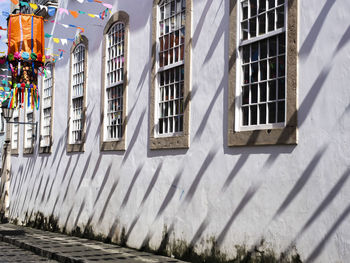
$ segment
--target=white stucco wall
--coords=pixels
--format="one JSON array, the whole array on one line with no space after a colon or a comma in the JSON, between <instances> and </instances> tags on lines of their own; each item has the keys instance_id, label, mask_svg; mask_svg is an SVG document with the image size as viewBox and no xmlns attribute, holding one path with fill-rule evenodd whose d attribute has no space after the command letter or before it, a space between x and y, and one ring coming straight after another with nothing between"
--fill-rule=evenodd
<instances>
[{"instance_id":1,"label":"white stucco wall","mask_svg":"<svg viewBox=\"0 0 350 263\"><path fill-rule=\"evenodd\" d=\"M87 102L88 128L85 153L67 154L66 147L69 59L68 53L56 65L53 148L51 154L38 155L22 156L23 126L20 135L20 155L12 157L11 201L11 217L23 220L26 214L41 212L47 217L52 214L59 219L59 224L70 230L77 226L84 227L89 221L95 233L120 235L123 226L128 234L127 246L139 248L149 237L150 248L157 249L161 242L164 225L172 229L170 238L196 244L199 253L211 245L200 240L216 239L222 252L230 256L235 254L234 245L245 245L249 248L263 239L277 254L293 244L303 260L322 262L348 262L350 255L350 192L349 171L350 157L350 91L348 81L350 73L350 1L299 0L298 122L299 142L297 146L244 147L227 148L228 46L229 1L215 0L194 0L193 13L192 87L193 95L191 102L191 145L188 150L150 151L148 147L152 0L117 0L112 11L125 10L130 17L129 66L127 148L125 152L100 153L99 148L100 90L102 31L107 21L81 16L77 19L59 14L56 19L63 23L80 25L86 29L85 35L89 40ZM60 2L60 7L97 13L103 9L98 3L82 4L66 0ZM71 37L75 31L48 22L45 31L58 37ZM48 41L47 46L57 49L63 47ZM70 50L70 44L62 49Z\"/></svg>"}]
</instances>

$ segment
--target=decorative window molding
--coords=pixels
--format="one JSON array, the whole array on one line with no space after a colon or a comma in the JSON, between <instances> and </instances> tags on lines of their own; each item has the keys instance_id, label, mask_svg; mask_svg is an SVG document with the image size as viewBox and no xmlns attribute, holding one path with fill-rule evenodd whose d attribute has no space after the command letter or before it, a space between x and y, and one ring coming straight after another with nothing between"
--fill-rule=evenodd
<instances>
[{"instance_id":1,"label":"decorative window molding","mask_svg":"<svg viewBox=\"0 0 350 263\"><path fill-rule=\"evenodd\" d=\"M67 152L84 152L84 147L86 132L86 108L87 70L88 44L88 39L82 35L79 39L74 42L70 52L71 56L70 59L69 104L68 112L69 120L68 118Z\"/></svg>"},{"instance_id":2,"label":"decorative window molding","mask_svg":"<svg viewBox=\"0 0 350 263\"><path fill-rule=\"evenodd\" d=\"M18 155L19 141L19 124L13 123L9 125L11 125L11 154L14 155ZM15 122L19 122L19 113L18 109L15 109L13 115L12 121Z\"/></svg>"},{"instance_id":3,"label":"decorative window molding","mask_svg":"<svg viewBox=\"0 0 350 263\"><path fill-rule=\"evenodd\" d=\"M230 24L229 67L228 146L263 145L286 144L297 144L297 138L297 20L297 12L298 0L230 0Z\"/></svg>"},{"instance_id":4,"label":"decorative window molding","mask_svg":"<svg viewBox=\"0 0 350 263\"><path fill-rule=\"evenodd\" d=\"M191 54L192 0L154 0L153 5L152 38L152 61L150 115L150 149L164 149L185 148L189 147L190 98L191 82Z\"/></svg>"},{"instance_id":5,"label":"decorative window molding","mask_svg":"<svg viewBox=\"0 0 350 263\"><path fill-rule=\"evenodd\" d=\"M107 23L104 29L103 43L102 70L101 97L101 114L100 137L100 147L101 151L116 151L125 150L126 144L126 133L127 117L126 113L127 107L127 88L128 78L127 74L128 62L128 49L129 27L129 15L122 10L113 14Z\"/></svg>"},{"instance_id":6,"label":"decorative window molding","mask_svg":"<svg viewBox=\"0 0 350 263\"><path fill-rule=\"evenodd\" d=\"M25 124L24 127L23 146L23 154L32 154L34 151L34 147L35 143L33 135L35 131L35 125ZM34 123L35 121L35 111L31 108L26 105L24 106L25 110L24 117L24 122L30 122Z\"/></svg>"},{"instance_id":7,"label":"decorative window molding","mask_svg":"<svg viewBox=\"0 0 350 263\"><path fill-rule=\"evenodd\" d=\"M53 114L54 104L53 106L54 98L54 84L55 80L54 69L54 64L50 62L45 65L46 69L46 77L42 77L41 101L42 101L41 105L40 116L40 142L39 153L51 153L51 148L53 140L52 141L53 131Z\"/></svg>"}]
</instances>

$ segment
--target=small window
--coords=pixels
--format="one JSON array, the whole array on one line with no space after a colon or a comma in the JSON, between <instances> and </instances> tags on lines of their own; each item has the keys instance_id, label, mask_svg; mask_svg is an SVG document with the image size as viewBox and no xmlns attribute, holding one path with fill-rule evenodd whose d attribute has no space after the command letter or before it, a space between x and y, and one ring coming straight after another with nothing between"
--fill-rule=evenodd
<instances>
[{"instance_id":1,"label":"small window","mask_svg":"<svg viewBox=\"0 0 350 263\"><path fill-rule=\"evenodd\" d=\"M68 140L68 144L67 151L70 152L83 151L85 136L85 118L86 104L85 100L86 96L87 54L87 46L88 42L86 36L82 36L75 44L72 48L71 53L71 67L70 84L69 119Z\"/></svg>"}]
</instances>

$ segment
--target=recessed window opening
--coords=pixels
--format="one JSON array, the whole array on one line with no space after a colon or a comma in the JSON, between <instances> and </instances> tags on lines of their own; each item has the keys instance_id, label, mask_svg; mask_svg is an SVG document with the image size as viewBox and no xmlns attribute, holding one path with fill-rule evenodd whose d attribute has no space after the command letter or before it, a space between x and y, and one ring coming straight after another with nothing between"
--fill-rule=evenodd
<instances>
[{"instance_id":1,"label":"recessed window opening","mask_svg":"<svg viewBox=\"0 0 350 263\"><path fill-rule=\"evenodd\" d=\"M171 136L183 132L184 98L184 66L185 22L186 0L164 0L159 3L158 36L158 78L157 99L158 103L156 123L158 136Z\"/></svg>"},{"instance_id":2,"label":"recessed window opening","mask_svg":"<svg viewBox=\"0 0 350 263\"><path fill-rule=\"evenodd\" d=\"M72 95L71 118L71 132L70 141L72 144L77 143L82 143L83 125L83 111L84 105L83 107L84 97L84 74L85 48L83 44L79 44L75 49L73 53L72 74Z\"/></svg>"},{"instance_id":3,"label":"recessed window opening","mask_svg":"<svg viewBox=\"0 0 350 263\"><path fill-rule=\"evenodd\" d=\"M237 109L238 121L235 128L240 131L247 130L279 128L285 126L286 105L286 12L287 12L285 0L241 0L239 9L240 25L240 34L239 47L240 57L238 65L238 81L237 90L238 98Z\"/></svg>"},{"instance_id":4,"label":"recessed window opening","mask_svg":"<svg viewBox=\"0 0 350 263\"><path fill-rule=\"evenodd\" d=\"M112 26L107 36L106 55L106 71L107 75L106 82L106 96L105 110L106 114L105 133L106 140L118 140L122 138L123 126L123 115L124 71L124 67L125 53L124 49L125 33L125 24L121 22L118 22Z\"/></svg>"}]
</instances>

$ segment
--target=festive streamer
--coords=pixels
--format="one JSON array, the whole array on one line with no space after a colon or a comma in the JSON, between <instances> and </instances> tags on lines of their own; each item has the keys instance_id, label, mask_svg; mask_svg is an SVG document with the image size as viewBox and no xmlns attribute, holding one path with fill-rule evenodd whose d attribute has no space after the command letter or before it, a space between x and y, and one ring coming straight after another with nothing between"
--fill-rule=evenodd
<instances>
[{"instance_id":1,"label":"festive streamer","mask_svg":"<svg viewBox=\"0 0 350 263\"><path fill-rule=\"evenodd\" d=\"M58 24L66 28L70 28L69 27L73 28L77 28L81 30L81 34L82 33L86 30L84 28L71 24L65 24L58 22L54 21L56 20L52 20L49 22Z\"/></svg>"}]
</instances>

